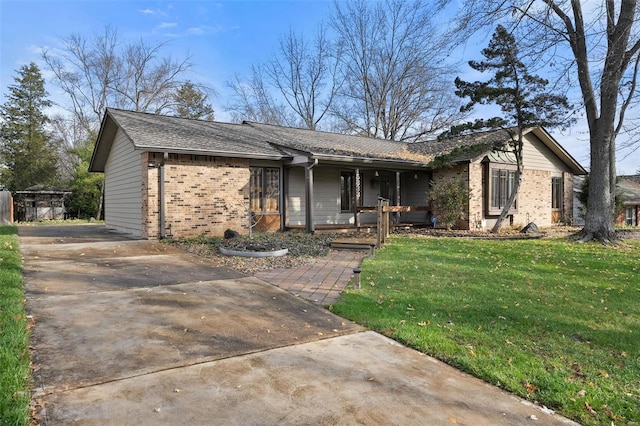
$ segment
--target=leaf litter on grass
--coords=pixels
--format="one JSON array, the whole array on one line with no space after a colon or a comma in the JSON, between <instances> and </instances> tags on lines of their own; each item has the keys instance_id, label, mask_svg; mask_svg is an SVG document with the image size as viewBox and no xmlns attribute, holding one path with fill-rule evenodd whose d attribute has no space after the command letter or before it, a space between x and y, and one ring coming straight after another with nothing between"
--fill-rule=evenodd
<instances>
[{"instance_id":1,"label":"leaf litter on grass","mask_svg":"<svg viewBox=\"0 0 640 426\"><path fill-rule=\"evenodd\" d=\"M364 261L362 276L364 281L376 277L376 288L347 292L333 308L338 314L347 313L349 318L367 325L411 346L528 398L533 398L559 410L569 417L588 424L598 424L616 419L626 422L640 422L640 400L637 391L627 391L640 381L640 356L636 333L640 326L637 309L640 298L637 271L640 260L640 242L630 242L631 249L606 247L594 244L581 245L560 240L496 241L393 237L374 259ZM367 297L387 301L391 295L402 311L383 303L389 309L371 310L364 302ZM589 402L598 417L585 410L584 400L576 397L585 388L592 397ZM387 279L397 275L398 265L419 265L419 272L414 268L403 268L404 281ZM427 317L433 319L433 326L425 326Z\"/></svg>"}]
</instances>

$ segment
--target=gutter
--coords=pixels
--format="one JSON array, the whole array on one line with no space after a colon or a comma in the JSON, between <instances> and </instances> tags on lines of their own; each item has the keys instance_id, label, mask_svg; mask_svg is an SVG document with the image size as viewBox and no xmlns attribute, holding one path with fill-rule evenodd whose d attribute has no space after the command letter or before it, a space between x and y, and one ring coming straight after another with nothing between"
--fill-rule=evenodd
<instances>
[{"instance_id":1,"label":"gutter","mask_svg":"<svg viewBox=\"0 0 640 426\"><path fill-rule=\"evenodd\" d=\"M428 163L412 160L381 158L376 158L353 156L355 157L339 155L317 154L312 155L317 159L321 159L324 161L333 161L343 163L355 163L370 164L378 166L397 166L414 167L417 169L423 169L428 168Z\"/></svg>"},{"instance_id":2,"label":"gutter","mask_svg":"<svg viewBox=\"0 0 640 426\"><path fill-rule=\"evenodd\" d=\"M236 158L256 159L265 160L273 160L277 161L291 159L291 156L286 156L274 154L243 153L239 152L212 151L208 151L192 149L176 149L165 147L136 145L133 150L147 152L162 152L162 150L170 150L171 153L175 154L198 155L217 157Z\"/></svg>"}]
</instances>

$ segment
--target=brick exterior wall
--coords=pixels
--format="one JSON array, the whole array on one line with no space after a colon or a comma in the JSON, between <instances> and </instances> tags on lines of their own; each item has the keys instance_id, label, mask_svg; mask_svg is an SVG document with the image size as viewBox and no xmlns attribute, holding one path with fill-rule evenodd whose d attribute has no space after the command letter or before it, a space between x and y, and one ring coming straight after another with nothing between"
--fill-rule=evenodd
<instances>
[{"instance_id":1,"label":"brick exterior wall","mask_svg":"<svg viewBox=\"0 0 640 426\"><path fill-rule=\"evenodd\" d=\"M249 181L250 173L248 160L231 158L171 154L165 164L165 217L166 235L176 237L221 236L228 227L242 234L248 233ZM159 184L158 179L159 168L147 166L150 161L160 163L161 154L143 154L143 181L142 185L143 233L146 238L159 238L159 219L160 209L158 193Z\"/></svg>"},{"instance_id":2,"label":"brick exterior wall","mask_svg":"<svg viewBox=\"0 0 640 426\"><path fill-rule=\"evenodd\" d=\"M523 175L521 186L517 198L517 208L518 212L513 216L513 225L517 227L522 227L528 223L533 222L540 226L548 226L552 224L551 207L552 175L550 171L534 170L529 170L525 169Z\"/></svg>"},{"instance_id":3,"label":"brick exterior wall","mask_svg":"<svg viewBox=\"0 0 640 426\"><path fill-rule=\"evenodd\" d=\"M469 185L471 189L470 193L469 212L469 216L470 220L467 229L482 229L482 221L485 217L484 212L484 201L483 197L485 180L484 182L484 166L480 163L469 163Z\"/></svg>"},{"instance_id":4,"label":"brick exterior wall","mask_svg":"<svg viewBox=\"0 0 640 426\"><path fill-rule=\"evenodd\" d=\"M494 224L498 216L486 216L487 187L486 176L486 164L475 162L465 165L440 169L433 172L433 182L441 182L459 178L470 188L467 218L457 223L455 228L464 229L480 229L484 218L486 229L490 229ZM552 173L549 171L525 169L517 201L517 212L513 216L513 226L521 227L532 221L543 227L552 225L551 192L551 183ZM571 218L573 209L573 175L569 173L563 173L563 180L564 200L562 214L563 219ZM509 226L510 221L506 220L504 226ZM438 212L434 210L434 214L437 218Z\"/></svg>"},{"instance_id":5,"label":"brick exterior wall","mask_svg":"<svg viewBox=\"0 0 640 426\"><path fill-rule=\"evenodd\" d=\"M171 154L165 164L165 227L167 236L176 237L220 236L229 228L243 234L248 234L249 182L250 175L249 160L217 157ZM470 190L466 218L455 225L459 229L479 229L484 218L487 229L491 229L497 216L486 217L486 165L478 162L433 171L433 182L450 181L458 177ZM523 226L533 220L539 227L552 225L551 195L551 172L525 169L518 199L517 213L513 216L513 226ZM162 153L145 153L141 156L142 180L141 196L142 200L143 238L160 238L159 224L160 207L159 186L159 165L162 159ZM571 218L573 206L573 176L569 173L563 173L564 196L563 213L565 218ZM280 215L265 215L253 230L257 231L276 231L280 229ZM433 211L434 216L438 217L439 212Z\"/></svg>"}]
</instances>

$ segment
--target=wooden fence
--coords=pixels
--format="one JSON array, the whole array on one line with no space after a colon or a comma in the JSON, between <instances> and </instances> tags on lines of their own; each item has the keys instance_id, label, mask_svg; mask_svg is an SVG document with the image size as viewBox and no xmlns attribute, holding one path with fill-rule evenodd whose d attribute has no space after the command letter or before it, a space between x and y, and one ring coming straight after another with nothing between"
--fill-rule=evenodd
<instances>
[{"instance_id":1,"label":"wooden fence","mask_svg":"<svg viewBox=\"0 0 640 426\"><path fill-rule=\"evenodd\" d=\"M13 223L13 199L11 193L8 191L0 191L0 225L5 225Z\"/></svg>"}]
</instances>

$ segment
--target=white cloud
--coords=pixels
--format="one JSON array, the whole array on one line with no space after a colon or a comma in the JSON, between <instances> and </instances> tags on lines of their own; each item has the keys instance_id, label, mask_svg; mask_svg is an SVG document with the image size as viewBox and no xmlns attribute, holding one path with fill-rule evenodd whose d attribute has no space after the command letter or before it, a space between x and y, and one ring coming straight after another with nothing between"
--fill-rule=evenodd
<instances>
[{"instance_id":1,"label":"white cloud","mask_svg":"<svg viewBox=\"0 0 640 426\"><path fill-rule=\"evenodd\" d=\"M141 13L147 15L152 15L156 14L156 12L152 10L147 8L148 9L137 10Z\"/></svg>"},{"instance_id":2,"label":"white cloud","mask_svg":"<svg viewBox=\"0 0 640 426\"><path fill-rule=\"evenodd\" d=\"M205 26L191 27L186 30L187 35L208 35L222 33L225 29L221 26L217 25L215 26Z\"/></svg>"},{"instance_id":3,"label":"white cloud","mask_svg":"<svg viewBox=\"0 0 640 426\"><path fill-rule=\"evenodd\" d=\"M164 22L158 25L159 30L160 29L173 28L177 26L179 24L175 22Z\"/></svg>"},{"instance_id":4,"label":"white cloud","mask_svg":"<svg viewBox=\"0 0 640 426\"><path fill-rule=\"evenodd\" d=\"M199 27L191 27L187 29L187 34L194 35L201 35L205 32L203 28Z\"/></svg>"}]
</instances>

